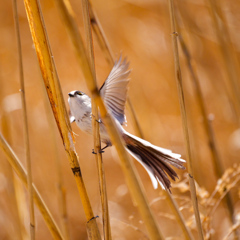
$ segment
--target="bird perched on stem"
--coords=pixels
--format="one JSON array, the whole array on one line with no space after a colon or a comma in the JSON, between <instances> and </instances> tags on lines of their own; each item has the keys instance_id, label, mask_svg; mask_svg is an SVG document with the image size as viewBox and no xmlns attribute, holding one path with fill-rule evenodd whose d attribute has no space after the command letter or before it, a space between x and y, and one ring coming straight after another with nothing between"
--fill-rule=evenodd
<instances>
[{"instance_id":1,"label":"bird perched on stem","mask_svg":"<svg viewBox=\"0 0 240 240\"><path fill-rule=\"evenodd\" d=\"M171 165L179 169L185 169L183 164L186 160L181 159L181 155L174 153L170 150L156 146L147 141L146 141L131 134L124 130L122 126L126 123L126 118L124 113L128 87L130 70L128 68L129 64L124 58L123 62L121 58L116 62L108 77L100 89L100 94L108 110L114 118L117 124L120 133L124 141L127 150L137 161L141 163L148 173L152 181L154 188L157 188L159 183L163 189L166 189L170 191L171 183L168 176L174 180L178 177L176 172L172 169ZM91 98L83 92L74 90L70 92L68 101L70 106L71 116L70 118L71 122L76 121L77 126L83 131L92 134L92 117ZM100 121L99 122L101 141L107 145L102 150L111 145L111 141L104 124L104 122Z\"/></svg>"}]
</instances>

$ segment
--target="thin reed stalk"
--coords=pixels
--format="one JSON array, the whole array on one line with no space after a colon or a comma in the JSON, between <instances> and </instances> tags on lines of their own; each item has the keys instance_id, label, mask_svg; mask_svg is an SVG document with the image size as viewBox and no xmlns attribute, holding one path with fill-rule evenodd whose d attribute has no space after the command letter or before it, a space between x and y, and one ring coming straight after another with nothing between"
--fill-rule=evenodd
<instances>
[{"instance_id":1,"label":"thin reed stalk","mask_svg":"<svg viewBox=\"0 0 240 240\"><path fill-rule=\"evenodd\" d=\"M20 179L16 176L14 176L13 181L13 182L15 189L17 204L18 210L17 208L17 213L19 216L21 227L22 240L29 240L29 235L27 227L25 223L24 224L24 219L27 219L28 217L28 210L27 212L28 206L27 206L25 190L23 184ZM12 172L13 170L11 166ZM13 174L15 175L17 174Z\"/></svg>"},{"instance_id":2,"label":"thin reed stalk","mask_svg":"<svg viewBox=\"0 0 240 240\"><path fill-rule=\"evenodd\" d=\"M58 150L56 135L54 133L54 128L52 128L52 137L54 146L54 150L55 154L54 153L56 167L57 177L57 184L58 196L59 210L61 218L61 223L63 231L64 237L67 240L71 239L70 238L69 224L67 211L66 200L66 190L64 186L63 179L63 174L61 168L60 158ZM49 125L53 125L52 119L51 121L52 123Z\"/></svg>"},{"instance_id":3,"label":"thin reed stalk","mask_svg":"<svg viewBox=\"0 0 240 240\"><path fill-rule=\"evenodd\" d=\"M239 227L240 229L240 222L237 222L237 223L233 225L226 235L223 239L224 240L228 240L230 235L238 230Z\"/></svg>"},{"instance_id":4,"label":"thin reed stalk","mask_svg":"<svg viewBox=\"0 0 240 240\"><path fill-rule=\"evenodd\" d=\"M190 230L185 223L182 213L180 211L178 206L176 202L172 196L169 192L170 191L163 191L167 201L170 206L175 217L183 232L185 239L192 240L194 239Z\"/></svg>"},{"instance_id":5,"label":"thin reed stalk","mask_svg":"<svg viewBox=\"0 0 240 240\"><path fill-rule=\"evenodd\" d=\"M57 137L56 138L56 133L54 123L55 125L54 119L51 113L51 108L49 105L46 92L45 91L45 87L43 82L41 86L42 86L45 109L47 117L47 121L49 124L49 132L50 138L53 144L54 157L56 169L57 177L57 186L58 198L59 210L61 219L61 223L64 236L66 240L70 240L70 235L69 228L68 217L66 205L66 191L64 187L63 176L62 170L61 167L61 161L59 153Z\"/></svg>"},{"instance_id":6,"label":"thin reed stalk","mask_svg":"<svg viewBox=\"0 0 240 240\"><path fill-rule=\"evenodd\" d=\"M175 76L177 84L179 101L180 105L182 119L184 135L185 140L187 157L188 175L190 187L191 197L193 205L194 211L197 227L199 238L203 240L204 239L200 216L197 199L195 182L194 181L192 162L191 151L190 141L188 132L188 128L186 111L185 106L183 89L182 82L181 70L180 66L178 48L177 37L178 35L176 29L174 10L173 0L168 0L169 6L170 18L171 24L172 38L173 48L174 58L175 72Z\"/></svg>"},{"instance_id":7,"label":"thin reed stalk","mask_svg":"<svg viewBox=\"0 0 240 240\"><path fill-rule=\"evenodd\" d=\"M113 55L111 49L104 32L99 20L92 6L91 2L90 1L89 6L90 20L91 24L99 45L102 50L107 61L111 68L112 66L113 68L114 60ZM133 106L130 100L129 96L128 95L126 105L129 110L130 116L132 120L134 128L135 131L138 136L142 138L142 133L139 122L137 118L136 114L133 108Z\"/></svg>"},{"instance_id":8,"label":"thin reed stalk","mask_svg":"<svg viewBox=\"0 0 240 240\"><path fill-rule=\"evenodd\" d=\"M108 42L102 27L94 10L92 6L92 4L90 0L89 2L89 13L91 25L94 33L97 39L97 41L100 47L103 52L106 59L106 60L111 67L114 65L114 60L111 48Z\"/></svg>"},{"instance_id":9,"label":"thin reed stalk","mask_svg":"<svg viewBox=\"0 0 240 240\"><path fill-rule=\"evenodd\" d=\"M20 34L18 15L17 2L16 0L13 0L13 9L14 15L15 29L17 37L18 60L19 67L20 87L21 98L23 111L23 120L24 142L26 158L28 177L28 190L29 202L30 224L30 235L32 240L36 239L35 238L35 222L34 205L33 200L32 179L32 173L31 166L30 151L29 136L28 125L27 110L25 94L24 74L23 73L22 52Z\"/></svg>"},{"instance_id":10,"label":"thin reed stalk","mask_svg":"<svg viewBox=\"0 0 240 240\"><path fill-rule=\"evenodd\" d=\"M213 128L211 124L211 121L208 116L202 92L200 85L200 83L195 70L193 67L192 63L192 59L190 53L186 44L182 36L183 35L179 35L179 41L184 55L186 59L188 68L194 85L195 86L196 94L197 99L203 119L203 126L207 135L209 148L212 156L212 159L215 172L217 179L221 178L224 172L224 168L217 147L216 141L214 135ZM226 203L230 217L231 221L234 222L234 209L232 199L230 194L229 192L226 196Z\"/></svg>"},{"instance_id":11,"label":"thin reed stalk","mask_svg":"<svg viewBox=\"0 0 240 240\"><path fill-rule=\"evenodd\" d=\"M61 168L59 152L58 151L56 135L52 135L52 138L54 142L54 150L55 154L54 155L56 167L57 177L57 186L58 196L59 210L61 219L61 223L64 236L65 239L68 240L70 239L69 223L68 218L66 202L66 190L64 186L63 180L63 176ZM52 133L52 134L55 132L53 127ZM50 124L53 125L53 123Z\"/></svg>"},{"instance_id":12,"label":"thin reed stalk","mask_svg":"<svg viewBox=\"0 0 240 240\"><path fill-rule=\"evenodd\" d=\"M91 3L89 9L90 10L90 14L91 22L93 29L98 41L99 45L101 48L108 63L112 64L114 63L112 53L108 42L101 25L98 19L94 10L93 9ZM187 239L193 239L193 238L190 231L186 225L185 224L183 217L176 204L174 200L169 193L165 193L166 197L166 198L168 202L172 208L174 214L179 223L180 227L181 227L186 238ZM130 111L129 112L133 123L134 129L136 133L139 137L144 138L143 133L141 129L138 121L133 107L131 102L129 98L128 97L127 105Z\"/></svg>"},{"instance_id":13,"label":"thin reed stalk","mask_svg":"<svg viewBox=\"0 0 240 240\"><path fill-rule=\"evenodd\" d=\"M120 137L117 129L116 124L108 113L99 93L99 91L95 79L92 74L91 66L89 63L88 59L83 43L82 38L78 30L70 4L65 2L60 1L62 6L62 15L66 24L76 52L78 62L82 69L84 74L87 86L91 93L93 99L99 108L101 116L106 126L111 139L116 148L121 160L123 170L132 196L138 204L139 210L145 223L151 239L163 239L159 229L156 221L154 218L147 201L142 185L131 160L125 150L121 137Z\"/></svg>"},{"instance_id":14,"label":"thin reed stalk","mask_svg":"<svg viewBox=\"0 0 240 240\"><path fill-rule=\"evenodd\" d=\"M233 200L231 196L231 194L229 191L225 193L226 195L225 200L224 202L228 210L229 217L232 224L236 224L236 219L234 215L234 207ZM213 145L217 146L216 145L216 143L215 136L213 130L212 124L212 120L211 118L207 118L209 127ZM220 170L221 170L220 174L222 175L217 175L218 179L219 179L223 176L224 172L224 170L222 166L222 164ZM238 234L238 239L240 238L238 230L237 232L234 232L235 236L236 238ZM221 163L221 162L222 161L218 162ZM228 189L224 190L227 191L227 190ZM219 158L218 160L220 160Z\"/></svg>"},{"instance_id":15,"label":"thin reed stalk","mask_svg":"<svg viewBox=\"0 0 240 240\"><path fill-rule=\"evenodd\" d=\"M64 239L50 212L47 207L38 191L36 187L32 183L33 197L33 198L35 202L45 221L45 222L49 229L54 239ZM21 163L1 133L0 134L0 147L3 151L12 167L20 179L24 184L28 189L27 177L27 173L25 169L23 167Z\"/></svg>"},{"instance_id":16,"label":"thin reed stalk","mask_svg":"<svg viewBox=\"0 0 240 240\"><path fill-rule=\"evenodd\" d=\"M189 51L182 36L183 35L179 35L179 42L187 62L187 64L192 80L195 87L198 104L200 108L201 114L202 112L203 121L203 125L207 134L209 145L210 151L211 151L214 168L216 176L219 178L221 177L224 171L223 169L222 162L219 155L216 144L214 140L213 131L212 127L209 122L206 107L204 101L203 96L200 85L199 80L196 73L194 69L193 69L191 56Z\"/></svg>"},{"instance_id":17,"label":"thin reed stalk","mask_svg":"<svg viewBox=\"0 0 240 240\"><path fill-rule=\"evenodd\" d=\"M108 240L112 240L111 234L111 230L110 223L108 206L107 193L105 177L103 162L102 160L101 145L99 126L98 118L99 119L98 109L94 101L92 99L92 116L93 114L92 122L94 142L94 148L98 170L99 181L100 187L100 192L102 209L103 227L104 239ZM88 0L82 0L82 5L84 25L87 45L87 51L92 71L92 74L96 82L96 76L94 56L93 43L91 27L90 23L89 10L89 5Z\"/></svg>"},{"instance_id":18,"label":"thin reed stalk","mask_svg":"<svg viewBox=\"0 0 240 240\"><path fill-rule=\"evenodd\" d=\"M51 105L56 122L64 145L66 153L77 184L78 189L82 202L85 214L87 221L87 230L89 239L101 239L95 216L94 216L87 192L85 186L82 176L79 163L77 154L75 150L74 142L74 138L63 98L62 92L59 80L57 74L47 36L46 30L44 25L43 18L39 4L37 0L24 0L26 10L29 24L39 63L45 85Z\"/></svg>"},{"instance_id":19,"label":"thin reed stalk","mask_svg":"<svg viewBox=\"0 0 240 240\"><path fill-rule=\"evenodd\" d=\"M20 204L22 204L18 201L17 194L17 187L21 187L14 183L16 182L16 181L13 170L10 164L7 162L3 165L2 166L3 162L1 162L1 170L6 177L7 177L8 185L7 190L11 190L9 192L9 203L10 203L14 218L13 221L13 225L15 230L13 235L11 236L17 239L23 239L25 238L27 234L23 224L22 223L19 212ZM1 117L1 127L3 135L10 141L10 119L8 114L4 112Z\"/></svg>"},{"instance_id":20,"label":"thin reed stalk","mask_svg":"<svg viewBox=\"0 0 240 240\"><path fill-rule=\"evenodd\" d=\"M226 85L230 86L232 94L233 102L237 116L238 124L240 124L240 96L239 75L240 73L238 68L238 64L235 53L233 53L233 51L229 34L228 29L225 25L224 21L222 21L224 18L215 0L208 0L209 5L210 5L209 9L212 19L218 40L220 44L220 48L226 70L228 80Z\"/></svg>"}]
</instances>

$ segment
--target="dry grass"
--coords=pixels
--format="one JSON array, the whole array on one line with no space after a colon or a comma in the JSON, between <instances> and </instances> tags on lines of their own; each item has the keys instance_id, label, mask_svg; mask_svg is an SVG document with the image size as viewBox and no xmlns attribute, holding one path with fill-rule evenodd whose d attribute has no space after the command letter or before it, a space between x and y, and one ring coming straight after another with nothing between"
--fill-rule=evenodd
<instances>
[{"instance_id":1,"label":"dry grass","mask_svg":"<svg viewBox=\"0 0 240 240\"><path fill-rule=\"evenodd\" d=\"M180 44L179 57L183 79L183 86L189 130L189 137L192 147L192 162L204 239L236 239L239 227L239 191L240 169L239 163L240 139L238 115L239 105L237 93L239 88L238 72L240 35L237 30L239 25L238 11L240 4L236 1L229 2L219 1L186 1L176 5L175 12L178 19L178 32L183 35L183 39L191 57L191 65L199 84L202 100L205 104L205 115L201 110L201 105L194 85L192 81L193 77ZM174 64L172 52L171 31L167 1L128 1L92 1L93 10L97 15L110 52L98 43L98 34L93 36L97 81L100 86L111 69L112 55L115 60L121 52L130 60L132 70L129 94L134 112L137 116L142 133L136 132L155 144L182 154L186 158L176 84L174 78ZM52 114L47 117L43 101L45 97L40 89L42 79L31 36L23 1L18 1L24 72L26 100L28 108L30 148L33 174L33 182L37 187L56 222L67 237L67 226L61 225L67 213L69 225L69 239L87 239L86 220L78 192L61 140L65 133L58 134L56 124L51 125L49 117L54 121ZM24 166L25 166L25 149L23 139L23 127L19 89L17 52L11 2L1 2L0 15L0 26L2 34L0 41L0 55L1 107L0 111L2 131ZM103 156L112 239L150 239L144 222L136 207L136 202L132 202L114 147L106 150ZM89 94L82 71L79 66L80 57L76 58L71 41L61 19L54 1L41 1L42 9L48 36L62 89L62 96L67 102L67 93L75 89L81 90ZM0 239L27 239L26 231L29 231L29 221L27 212L29 203L18 184L14 192L15 178L4 156L0 150L1 157L0 166L0 190L1 194L0 207ZM73 130L76 135L76 150L79 154L79 160L82 174L94 214L100 216L94 220L101 230L102 218L97 167L91 152L93 144L92 137L83 133L73 124ZM166 201L168 197L160 190L153 190L150 180L142 167L136 164L152 210L165 239L184 239L185 237L171 209ZM198 239L197 228L190 196L187 174L179 172L180 180L173 184L172 195L183 217L184 224L191 232L193 239ZM37 207L36 212L36 239L51 239L51 235ZM78 31L84 36L81 5L79 1L71 0L76 18L72 18ZM64 194L59 194L66 197L66 209L59 211L57 183L65 183ZM209 144L209 136L205 130L208 123L213 134L215 149L213 154ZM234 223L230 220L226 200L231 193ZM59 180L59 170L56 166L54 144L56 144L63 178ZM222 164L220 174L216 174L216 165L212 160L215 154L220 157ZM133 133L136 129L127 108L128 131ZM55 135L56 141L51 135L50 128ZM206 123L210 113L211 122ZM83 60L83 69L87 64Z\"/></svg>"}]
</instances>

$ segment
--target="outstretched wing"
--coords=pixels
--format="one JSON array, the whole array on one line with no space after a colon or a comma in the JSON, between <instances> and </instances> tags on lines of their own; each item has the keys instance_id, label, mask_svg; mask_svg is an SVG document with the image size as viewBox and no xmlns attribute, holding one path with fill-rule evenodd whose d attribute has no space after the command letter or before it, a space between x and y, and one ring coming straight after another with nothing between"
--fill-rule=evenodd
<instances>
[{"instance_id":1,"label":"outstretched wing","mask_svg":"<svg viewBox=\"0 0 240 240\"><path fill-rule=\"evenodd\" d=\"M126 123L126 118L124 113L125 109L125 103L126 103L128 87L130 70L128 69L129 63L124 58L123 62L121 56L118 61L119 62L115 62L114 66L110 73L108 77L100 89L100 93L106 105L116 119L122 124Z\"/></svg>"}]
</instances>

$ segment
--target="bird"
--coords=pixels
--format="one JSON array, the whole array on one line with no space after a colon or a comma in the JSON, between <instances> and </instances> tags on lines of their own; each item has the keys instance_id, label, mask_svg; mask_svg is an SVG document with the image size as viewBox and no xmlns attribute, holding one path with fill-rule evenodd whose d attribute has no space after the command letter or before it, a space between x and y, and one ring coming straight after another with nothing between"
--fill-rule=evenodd
<instances>
[{"instance_id":1,"label":"bird","mask_svg":"<svg viewBox=\"0 0 240 240\"><path fill-rule=\"evenodd\" d=\"M142 139L127 132L123 127L126 123L125 108L128 90L128 86L130 79L129 77L131 70L129 70L129 63L126 58L122 60L122 56L118 59L120 60L116 61L109 75L99 90L99 92L109 112L115 121L118 129L124 141L125 148L145 169L149 175L154 189L157 189L159 184L164 189L169 191L171 194L171 182L169 178L175 181L178 176L174 169L171 166L184 170L185 159L181 159L181 155L174 153L170 150L156 146L147 141ZM84 132L92 135L92 116L91 98L82 91L75 90L68 93L68 101L70 109L70 122L76 122L77 126ZM111 140L108 134L103 121L96 119L99 123L100 135L101 141L107 145L100 150L102 150L108 147L112 146Z\"/></svg>"}]
</instances>

